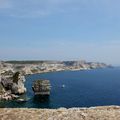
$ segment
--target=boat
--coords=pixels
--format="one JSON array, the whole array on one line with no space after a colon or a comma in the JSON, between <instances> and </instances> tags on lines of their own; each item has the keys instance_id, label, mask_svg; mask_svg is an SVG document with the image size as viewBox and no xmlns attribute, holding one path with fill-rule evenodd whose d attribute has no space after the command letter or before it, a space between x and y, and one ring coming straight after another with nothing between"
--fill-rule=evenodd
<instances>
[{"instance_id":1,"label":"boat","mask_svg":"<svg viewBox=\"0 0 120 120\"><path fill-rule=\"evenodd\" d=\"M62 88L65 88L65 85L63 83Z\"/></svg>"}]
</instances>

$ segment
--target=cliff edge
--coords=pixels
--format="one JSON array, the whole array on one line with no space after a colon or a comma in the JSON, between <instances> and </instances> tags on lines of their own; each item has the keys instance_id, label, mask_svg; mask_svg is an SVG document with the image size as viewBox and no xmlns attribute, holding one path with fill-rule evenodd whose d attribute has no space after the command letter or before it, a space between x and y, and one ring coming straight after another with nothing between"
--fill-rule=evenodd
<instances>
[{"instance_id":1,"label":"cliff edge","mask_svg":"<svg viewBox=\"0 0 120 120\"><path fill-rule=\"evenodd\" d=\"M34 120L32 119L37 120L120 120L120 106L102 106L104 107L99 107L83 108L72 108L68 109L64 108L54 109L38 109L30 108L32 109L24 108L0 108L0 120Z\"/></svg>"}]
</instances>

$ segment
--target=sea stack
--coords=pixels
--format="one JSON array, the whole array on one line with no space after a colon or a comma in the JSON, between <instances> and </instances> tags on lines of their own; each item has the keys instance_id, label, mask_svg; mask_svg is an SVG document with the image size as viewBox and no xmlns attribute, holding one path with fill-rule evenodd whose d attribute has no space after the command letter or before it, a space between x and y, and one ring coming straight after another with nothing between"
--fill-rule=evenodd
<instances>
[{"instance_id":1,"label":"sea stack","mask_svg":"<svg viewBox=\"0 0 120 120\"><path fill-rule=\"evenodd\" d=\"M50 95L50 89L51 89L50 85L50 81L48 80L36 80L33 84L32 88L35 94L36 95L45 96L49 95L48 96Z\"/></svg>"}]
</instances>

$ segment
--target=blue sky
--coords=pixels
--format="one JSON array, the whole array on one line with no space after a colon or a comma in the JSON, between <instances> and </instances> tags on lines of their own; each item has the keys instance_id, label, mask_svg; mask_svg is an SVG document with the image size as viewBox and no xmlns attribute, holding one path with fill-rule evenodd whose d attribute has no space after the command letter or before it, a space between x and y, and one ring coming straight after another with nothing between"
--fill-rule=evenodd
<instances>
[{"instance_id":1,"label":"blue sky","mask_svg":"<svg viewBox=\"0 0 120 120\"><path fill-rule=\"evenodd\" d=\"M120 9L119 4L120 6L120 0L0 0L0 59L3 60L36 60L77 60L84 59L88 61L97 61L112 64L120 65L120 57L119 53L120 49L120 12L119 14Z\"/></svg>"}]
</instances>

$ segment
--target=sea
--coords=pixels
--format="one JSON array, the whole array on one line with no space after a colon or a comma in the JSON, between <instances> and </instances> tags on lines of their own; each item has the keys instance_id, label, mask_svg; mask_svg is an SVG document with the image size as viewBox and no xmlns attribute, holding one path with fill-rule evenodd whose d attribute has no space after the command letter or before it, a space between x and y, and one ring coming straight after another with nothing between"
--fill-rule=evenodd
<instances>
[{"instance_id":1,"label":"sea","mask_svg":"<svg viewBox=\"0 0 120 120\"><path fill-rule=\"evenodd\" d=\"M21 98L25 98L28 100L24 102L12 101L4 101L0 102L0 107L3 108L47 108L51 109L65 107L65 108L78 107L90 107L101 106L116 105L120 105L120 70L119 66L114 68L92 69L93 70L71 71L52 72L39 74L29 75L26 76L26 80L25 85L27 89L27 93L21 96ZM33 89L32 91L32 86L35 80L39 80L40 79L50 80L51 85L51 89L50 96L44 97L46 98L36 97L34 94Z\"/></svg>"}]
</instances>

